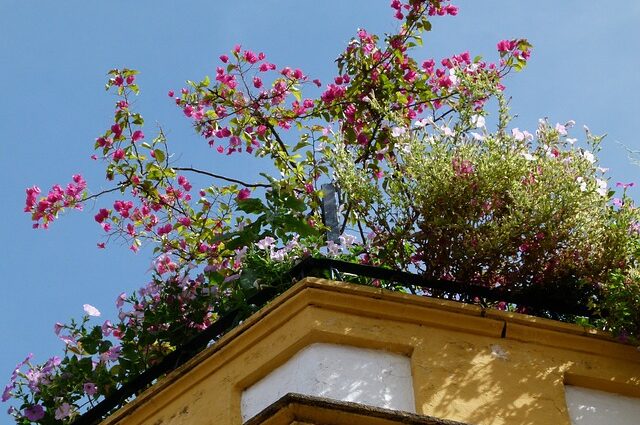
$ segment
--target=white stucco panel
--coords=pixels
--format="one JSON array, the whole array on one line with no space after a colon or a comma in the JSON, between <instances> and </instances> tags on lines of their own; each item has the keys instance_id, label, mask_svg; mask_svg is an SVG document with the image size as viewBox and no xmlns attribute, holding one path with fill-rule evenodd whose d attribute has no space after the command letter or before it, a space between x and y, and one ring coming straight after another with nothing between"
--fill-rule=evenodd
<instances>
[{"instance_id":1,"label":"white stucco panel","mask_svg":"<svg viewBox=\"0 0 640 425\"><path fill-rule=\"evenodd\" d=\"M320 343L316 343L302 349L285 363L245 390L242 395L242 418L246 421L289 392L365 404L367 405L416 413L410 363L410 359L405 356L380 350L365 349L349 346Z\"/></svg>"},{"instance_id":2,"label":"white stucco panel","mask_svg":"<svg viewBox=\"0 0 640 425\"><path fill-rule=\"evenodd\" d=\"M630 425L640 423L640 399L631 397L627 397L613 393L572 386L565 386L565 394L571 420L573 425Z\"/></svg>"}]
</instances>

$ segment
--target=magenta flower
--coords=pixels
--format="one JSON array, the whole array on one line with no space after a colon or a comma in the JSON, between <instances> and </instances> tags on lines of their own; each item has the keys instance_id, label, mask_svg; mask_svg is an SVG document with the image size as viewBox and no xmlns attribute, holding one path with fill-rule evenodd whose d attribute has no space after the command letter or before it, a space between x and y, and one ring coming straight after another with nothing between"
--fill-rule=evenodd
<instances>
[{"instance_id":1,"label":"magenta flower","mask_svg":"<svg viewBox=\"0 0 640 425\"><path fill-rule=\"evenodd\" d=\"M62 323L58 322L57 321L54 325L54 333L57 335L59 335L60 331L63 329L64 325Z\"/></svg>"},{"instance_id":2,"label":"magenta flower","mask_svg":"<svg viewBox=\"0 0 640 425\"><path fill-rule=\"evenodd\" d=\"M113 159L116 163L117 162L123 159L125 155L125 153L123 149L117 149L113 154Z\"/></svg>"},{"instance_id":3,"label":"magenta flower","mask_svg":"<svg viewBox=\"0 0 640 425\"><path fill-rule=\"evenodd\" d=\"M627 190L625 189L636 186L634 182L626 183L618 182L617 181L616 186L619 187L623 188L623 190Z\"/></svg>"},{"instance_id":4,"label":"magenta flower","mask_svg":"<svg viewBox=\"0 0 640 425\"><path fill-rule=\"evenodd\" d=\"M131 139L134 143L140 140L144 139L144 137L145 137L143 132L139 130L136 130L132 135Z\"/></svg>"},{"instance_id":5,"label":"magenta flower","mask_svg":"<svg viewBox=\"0 0 640 425\"><path fill-rule=\"evenodd\" d=\"M115 124L111 126L111 130L114 135L114 138L119 138L122 134L122 129L119 124Z\"/></svg>"},{"instance_id":6,"label":"magenta flower","mask_svg":"<svg viewBox=\"0 0 640 425\"><path fill-rule=\"evenodd\" d=\"M251 193L250 189L246 188L244 188L239 191L237 195L237 200L241 201L249 198Z\"/></svg>"}]
</instances>

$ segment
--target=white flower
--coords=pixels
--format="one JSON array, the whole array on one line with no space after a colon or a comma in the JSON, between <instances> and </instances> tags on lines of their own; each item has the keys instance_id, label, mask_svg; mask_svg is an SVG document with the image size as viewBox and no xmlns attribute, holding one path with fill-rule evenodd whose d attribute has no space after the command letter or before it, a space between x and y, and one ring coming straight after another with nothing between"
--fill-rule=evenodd
<instances>
[{"instance_id":1,"label":"white flower","mask_svg":"<svg viewBox=\"0 0 640 425\"><path fill-rule=\"evenodd\" d=\"M356 237L352 235L344 234L339 237L340 243L343 247L348 248L352 246L355 242L356 241Z\"/></svg>"},{"instance_id":2,"label":"white flower","mask_svg":"<svg viewBox=\"0 0 640 425\"><path fill-rule=\"evenodd\" d=\"M574 138L567 138L566 141L567 142L573 145L578 139Z\"/></svg>"},{"instance_id":3,"label":"white flower","mask_svg":"<svg viewBox=\"0 0 640 425\"><path fill-rule=\"evenodd\" d=\"M485 139L485 136L480 134L476 132L471 132L471 135L475 140L482 141Z\"/></svg>"},{"instance_id":4,"label":"white flower","mask_svg":"<svg viewBox=\"0 0 640 425\"><path fill-rule=\"evenodd\" d=\"M598 167L598 171L599 171L604 174L605 173L609 171L609 168Z\"/></svg>"},{"instance_id":5,"label":"white flower","mask_svg":"<svg viewBox=\"0 0 640 425\"><path fill-rule=\"evenodd\" d=\"M327 249L329 254L333 256L337 255L340 251L340 246L332 241L328 241L327 244Z\"/></svg>"},{"instance_id":6,"label":"white flower","mask_svg":"<svg viewBox=\"0 0 640 425\"><path fill-rule=\"evenodd\" d=\"M486 126L486 121L484 116L480 115L475 115L471 117L471 123L477 127L475 128L485 128Z\"/></svg>"},{"instance_id":7,"label":"white flower","mask_svg":"<svg viewBox=\"0 0 640 425\"><path fill-rule=\"evenodd\" d=\"M527 152L522 154L525 159L529 161L531 161L535 160L535 157L529 153Z\"/></svg>"},{"instance_id":8,"label":"white flower","mask_svg":"<svg viewBox=\"0 0 640 425\"><path fill-rule=\"evenodd\" d=\"M566 128L565 126L558 123L555 126L555 130L562 136L566 136L567 134Z\"/></svg>"},{"instance_id":9,"label":"white flower","mask_svg":"<svg viewBox=\"0 0 640 425\"><path fill-rule=\"evenodd\" d=\"M393 127L391 133L391 135L396 138L397 138L405 134L406 132L406 128L402 127Z\"/></svg>"},{"instance_id":10,"label":"white flower","mask_svg":"<svg viewBox=\"0 0 640 425\"><path fill-rule=\"evenodd\" d=\"M583 178L584 177L577 177L576 181L578 182L580 186L580 190L583 192L585 192L587 189L587 185Z\"/></svg>"},{"instance_id":11,"label":"white flower","mask_svg":"<svg viewBox=\"0 0 640 425\"><path fill-rule=\"evenodd\" d=\"M257 242L256 245L259 249L264 250L266 250L273 246L275 242L275 238L271 237L268 236L263 239Z\"/></svg>"},{"instance_id":12,"label":"white flower","mask_svg":"<svg viewBox=\"0 0 640 425\"><path fill-rule=\"evenodd\" d=\"M518 129L520 128L515 128L513 129L512 130L512 134L514 138L518 141L523 141L525 140L525 136L523 132Z\"/></svg>"},{"instance_id":13,"label":"white flower","mask_svg":"<svg viewBox=\"0 0 640 425\"><path fill-rule=\"evenodd\" d=\"M414 124L415 127L418 128L422 128L426 126L430 121L426 118L424 118L420 120L417 120Z\"/></svg>"},{"instance_id":14,"label":"white flower","mask_svg":"<svg viewBox=\"0 0 640 425\"><path fill-rule=\"evenodd\" d=\"M451 82L454 86L458 84L459 80L458 76L456 75L457 73L457 68L451 68L449 71L449 78Z\"/></svg>"},{"instance_id":15,"label":"white flower","mask_svg":"<svg viewBox=\"0 0 640 425\"><path fill-rule=\"evenodd\" d=\"M83 308L86 314L90 316L97 317L99 317L101 314L99 310L93 306L89 304L83 304Z\"/></svg>"},{"instance_id":16,"label":"white flower","mask_svg":"<svg viewBox=\"0 0 640 425\"><path fill-rule=\"evenodd\" d=\"M582 153L582 154L585 159L591 163L595 163L595 156L590 151L586 150Z\"/></svg>"},{"instance_id":17,"label":"white flower","mask_svg":"<svg viewBox=\"0 0 640 425\"><path fill-rule=\"evenodd\" d=\"M441 129L444 135L447 136L454 136L455 132L452 131L449 127L445 125L446 126L442 126Z\"/></svg>"},{"instance_id":18,"label":"white flower","mask_svg":"<svg viewBox=\"0 0 640 425\"><path fill-rule=\"evenodd\" d=\"M598 193L602 196L606 196L608 192L607 184L607 180L597 179L596 180L597 187L596 192Z\"/></svg>"},{"instance_id":19,"label":"white flower","mask_svg":"<svg viewBox=\"0 0 640 425\"><path fill-rule=\"evenodd\" d=\"M286 253L287 253L285 249L279 249L281 250L276 250L271 252L270 257L272 260L277 261L282 261L285 259Z\"/></svg>"},{"instance_id":20,"label":"white flower","mask_svg":"<svg viewBox=\"0 0 640 425\"><path fill-rule=\"evenodd\" d=\"M390 147L386 146L385 147L381 149L376 151L376 154L379 155L383 155L387 153L389 148Z\"/></svg>"},{"instance_id":21,"label":"white flower","mask_svg":"<svg viewBox=\"0 0 640 425\"><path fill-rule=\"evenodd\" d=\"M245 246L241 249L237 249L235 250L235 254L234 263L239 264L237 263L241 263L245 256L248 248L249 247Z\"/></svg>"}]
</instances>

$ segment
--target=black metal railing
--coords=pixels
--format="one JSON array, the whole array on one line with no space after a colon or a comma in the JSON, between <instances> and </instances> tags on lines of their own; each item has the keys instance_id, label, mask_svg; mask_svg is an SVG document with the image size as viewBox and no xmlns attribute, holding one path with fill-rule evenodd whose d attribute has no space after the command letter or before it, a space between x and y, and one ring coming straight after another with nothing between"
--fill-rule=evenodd
<instances>
[{"instance_id":1,"label":"black metal railing","mask_svg":"<svg viewBox=\"0 0 640 425\"><path fill-rule=\"evenodd\" d=\"M446 298L457 300L472 300L486 305L497 302L502 302L527 308L534 312L544 312L547 317L587 316L591 315L586 306L576 301L576 297L566 293L554 294L538 290L511 290L503 288L492 288L471 284L444 280L428 279L420 275L368 265L358 264L327 258L307 258L292 268L289 274L292 280L300 280L305 277L318 277L349 281L353 277L375 279L385 282L396 282L405 287L420 291L420 293L433 295L444 294ZM216 322L168 355L160 362L129 381L76 419L74 425L94 425L136 395L153 384L157 379L182 365L231 329L237 322L242 310L237 309L224 314ZM247 304L260 308L286 289L286 287L265 287L248 299Z\"/></svg>"}]
</instances>

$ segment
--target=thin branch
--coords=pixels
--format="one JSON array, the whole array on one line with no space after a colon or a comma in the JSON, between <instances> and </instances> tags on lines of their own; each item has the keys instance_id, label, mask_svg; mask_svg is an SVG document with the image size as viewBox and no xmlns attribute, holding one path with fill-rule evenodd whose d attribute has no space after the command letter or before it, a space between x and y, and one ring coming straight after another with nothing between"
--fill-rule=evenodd
<instances>
[{"instance_id":1,"label":"thin branch","mask_svg":"<svg viewBox=\"0 0 640 425\"><path fill-rule=\"evenodd\" d=\"M262 183L249 183L236 179L212 173L202 170L197 169L192 167L173 167L174 170L181 171L188 171L218 179L242 185L246 187L252 187L256 188L260 187L265 188L270 188L271 186L270 184Z\"/></svg>"},{"instance_id":2,"label":"thin branch","mask_svg":"<svg viewBox=\"0 0 640 425\"><path fill-rule=\"evenodd\" d=\"M117 185L117 186L110 189L107 189L95 194L86 197L81 200L80 202L85 202L90 200L95 199L105 194L113 192L119 190L121 190L127 186L128 186L127 182L122 182Z\"/></svg>"}]
</instances>

